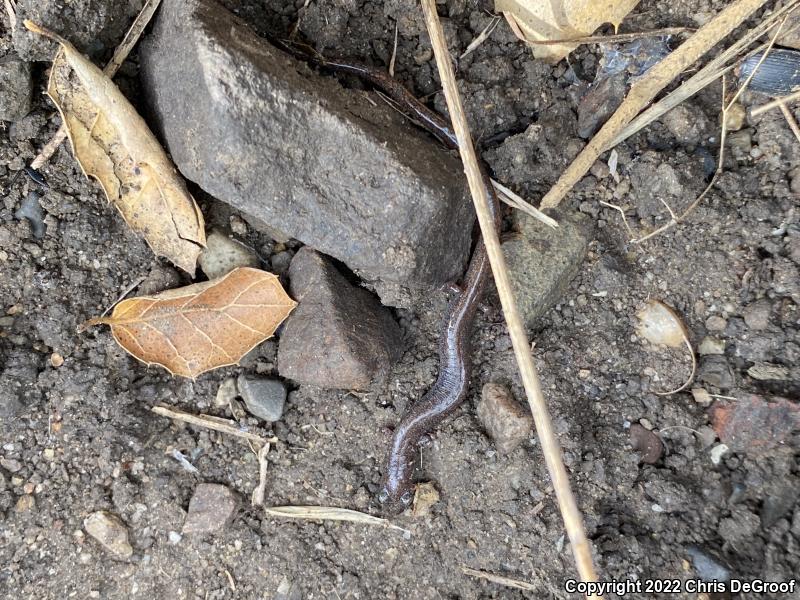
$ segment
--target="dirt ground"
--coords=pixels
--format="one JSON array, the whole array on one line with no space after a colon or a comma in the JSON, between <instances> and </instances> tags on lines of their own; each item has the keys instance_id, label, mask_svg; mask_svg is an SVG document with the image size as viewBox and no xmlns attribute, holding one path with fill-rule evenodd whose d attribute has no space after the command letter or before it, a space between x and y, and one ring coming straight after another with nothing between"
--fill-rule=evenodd
<instances>
[{"instance_id":1,"label":"dirt ground","mask_svg":"<svg viewBox=\"0 0 800 600\"><path fill-rule=\"evenodd\" d=\"M83 175L65 146L45 168L46 190L18 172L53 134L61 121L43 92L45 63L37 64L34 109L23 121L4 125L0 137L0 185L11 188L0 204L0 385L6 386L0 434L0 595L9 598L243 598L577 598L563 589L576 572L536 437L508 455L499 454L476 420L475 407L483 383L504 382L524 398L497 296L491 292L475 325L473 393L423 450L419 480L433 482L442 497L428 516L395 518L411 535L377 526L277 520L248 505L258 478L257 458L242 440L170 422L149 411L157 402L231 418L230 410L212 405L220 381L244 371L275 374L276 342L265 342L236 368L221 369L190 382L138 363L115 344L106 328L76 334L76 324L103 311L140 277L139 295L187 282L155 257ZM699 356L698 384L712 393L743 399L752 393L798 399L797 379L759 380L747 371L764 363L792 368L800 356L800 216L796 212L800 147L778 110L768 113L733 135L725 173L688 221L643 245L630 244L619 214L598 201L621 204L634 228L652 228L668 218L659 198L680 210L704 188L718 150L719 84L691 99L671 121L656 123L618 147L617 181L601 164L582 180L564 207L592 215L598 226L588 257L560 303L543 317L533 334L536 360L602 579L695 578L697 550L722 565L736 578L786 581L800 573L799 437L761 456L729 451L715 465L710 450L717 444L705 408L688 392L659 397L655 392L679 385L690 370L687 353L655 354L635 336L636 311L648 297L665 301L683 317L696 349L707 336L721 354ZM431 384L437 368L436 338L446 299L443 293L415 311L395 311L409 345L385 387L364 395L302 387L292 390L282 419L267 431L255 418L243 418L254 430L280 439L270 452L266 504L335 505L372 513L392 423ZM459 63L458 74L476 137L496 178L528 198L540 198L580 147L576 110L603 52L599 46L584 47L554 67L535 61L502 21L488 40ZM413 0L311 0L299 29L321 52L387 65L397 27L397 77L441 110L443 102L419 9ZM199 482L221 482L244 499L234 520L218 535L179 537L190 496ZM726 4L720 0L644 0L624 24L628 32L672 26L697 27ZM459 55L490 21L491 1L448 0L439 5ZM116 560L82 532L85 515L105 508L127 524L134 553L129 560ZM289 30L303 2L229 0L224 3L261 33ZM667 451L655 465L642 464L629 443L629 426L638 422L659 432ZM14 215L31 192L39 193L47 231L38 239L28 220ZM462 566L531 582L536 591L516 590L467 576ZM268 260L275 246L266 236L250 229L242 238ZM138 103L136 57L117 80ZM204 197L201 204L210 223L229 220L229 211ZM194 458L198 473L189 473L170 455L174 448ZM0 54L12 44L7 27L0 38ZM766 98L746 93L745 105L762 103ZM52 353L63 355L63 365L53 367Z\"/></svg>"}]
</instances>

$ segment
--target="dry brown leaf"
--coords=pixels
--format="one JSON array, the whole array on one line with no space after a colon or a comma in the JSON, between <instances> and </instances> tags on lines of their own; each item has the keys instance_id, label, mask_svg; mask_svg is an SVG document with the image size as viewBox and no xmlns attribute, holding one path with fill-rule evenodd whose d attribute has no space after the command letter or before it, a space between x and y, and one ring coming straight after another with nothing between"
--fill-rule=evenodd
<instances>
[{"instance_id":1,"label":"dry brown leaf","mask_svg":"<svg viewBox=\"0 0 800 600\"><path fill-rule=\"evenodd\" d=\"M116 305L110 317L93 318L82 325L81 329L100 324L110 325L115 340L134 357L149 365L158 364L173 374L192 378L211 369L235 364L255 346L270 337L297 304L286 294L275 274L243 266L218 279L164 292L151 297L138 297L125 300Z\"/></svg>"},{"instance_id":2,"label":"dry brown leaf","mask_svg":"<svg viewBox=\"0 0 800 600\"><path fill-rule=\"evenodd\" d=\"M638 0L495 0L495 9L504 15L515 34L524 41L558 40L579 38L591 35L601 24L610 23L617 27L628 13L638 4ZM559 44L555 45L533 45L532 49L535 57L554 63L559 61L575 48L576 44Z\"/></svg>"},{"instance_id":3,"label":"dry brown leaf","mask_svg":"<svg viewBox=\"0 0 800 600\"><path fill-rule=\"evenodd\" d=\"M98 180L110 201L115 204L129 226L143 236L154 252L169 259L180 268L194 275L197 258L205 243L204 222L201 212L170 160L142 118L110 79L63 38L27 20L24 24L28 29L57 41L61 46L53 62L47 92L61 113L76 158L85 174Z\"/></svg>"}]
</instances>

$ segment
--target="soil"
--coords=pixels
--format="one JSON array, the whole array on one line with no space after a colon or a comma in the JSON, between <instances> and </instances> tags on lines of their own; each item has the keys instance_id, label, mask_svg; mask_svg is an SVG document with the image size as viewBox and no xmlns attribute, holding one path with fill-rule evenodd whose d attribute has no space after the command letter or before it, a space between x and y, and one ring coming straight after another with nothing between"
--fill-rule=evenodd
<instances>
[{"instance_id":1,"label":"soil","mask_svg":"<svg viewBox=\"0 0 800 600\"><path fill-rule=\"evenodd\" d=\"M0 143L0 186L10 189L0 205L0 385L4 411L0 418L0 594L17 598L575 598L563 586L576 572L536 437L503 456L482 430L474 412L483 383L502 382L524 399L497 296L490 292L473 332L475 370L470 398L423 449L418 480L433 482L441 497L426 516L393 519L411 535L375 526L279 520L249 506L258 478L257 456L239 439L174 423L149 411L157 403L239 419L256 431L279 439L270 452L266 504L334 505L378 514L374 499L393 423L435 378L437 331L447 302L444 292L415 310L396 310L408 347L386 386L363 395L301 386L291 391L282 420L270 426L213 403L220 382L241 372L276 374L274 340L261 345L241 363L188 381L138 363L115 344L106 328L76 334L78 323L105 310L134 283L145 277L138 294L188 282L131 233L94 183L87 181L64 145L45 168L46 189L18 172L56 131L60 119L43 92L45 64L37 64L34 109L24 120L4 125ZM709 450L716 445L706 410L688 391L667 397L655 393L679 386L690 371L687 353L655 351L635 336L636 311L648 297L665 301L682 316L695 349L707 335L718 340L722 355L701 356L698 387L733 398L758 393L798 399L798 381L755 380L747 370L758 362L794 367L800 355L800 216L796 211L800 146L777 110L733 134L723 175L687 222L641 245L631 244L618 211L599 205L600 200L623 206L632 227L644 230L667 222L661 198L679 212L703 189L718 149L719 83L684 104L683 118L654 124L618 147L617 179L599 163L570 196L564 208L589 213L599 226L587 259L561 301L533 330L535 358L602 579L695 578L697 549L740 578L786 581L800 573L799 438L795 437L767 453L727 452L716 465ZM501 21L488 40L458 63L460 86L484 156L497 178L527 198L539 198L584 143L577 135L577 106L600 61L601 47L585 46L554 67L535 61ZM317 0L304 10L299 30L324 53L387 66L397 30L396 76L441 110L443 102L420 12L414 0ZM216 535L179 536L189 500L199 482L224 483L243 499L234 520ZM699 25L727 4L721 0L644 0L626 21L625 31ZM459 55L490 21L491 1L448 0L439 5L454 52ZM118 515L128 527L133 557L117 561L82 531L85 516L103 509ZM225 1L260 33L288 31L304 2ZM667 450L655 464L642 464L630 445L629 426L638 423L659 433ZM40 239L29 221L14 214L31 192L40 193L46 230ZM238 215L198 192L208 222L246 229ZM536 591L522 591L466 576L462 566L528 581ZM242 237L267 260L298 243L279 244L250 228ZM135 55L117 81L139 103ZM171 455L174 448L195 459L196 473L187 472ZM10 50L11 33L2 31L0 54ZM762 103L764 96L744 94L745 105ZM698 598L686 591L669 597Z\"/></svg>"}]
</instances>

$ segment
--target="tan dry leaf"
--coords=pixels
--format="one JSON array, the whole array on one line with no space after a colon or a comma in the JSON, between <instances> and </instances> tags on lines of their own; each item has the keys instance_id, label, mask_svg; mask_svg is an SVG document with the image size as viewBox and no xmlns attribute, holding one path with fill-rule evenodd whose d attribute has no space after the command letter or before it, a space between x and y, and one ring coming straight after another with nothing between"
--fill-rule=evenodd
<instances>
[{"instance_id":1,"label":"tan dry leaf","mask_svg":"<svg viewBox=\"0 0 800 600\"><path fill-rule=\"evenodd\" d=\"M639 0L495 0L495 9L504 15L513 31L524 41L556 40L581 38L590 35L602 24L610 23L617 27L628 13L638 4ZM532 45L534 56L555 64L575 49L576 44L558 44L556 45Z\"/></svg>"},{"instance_id":2,"label":"tan dry leaf","mask_svg":"<svg viewBox=\"0 0 800 600\"><path fill-rule=\"evenodd\" d=\"M27 20L24 24L28 29L57 41L62 46L53 61L47 92L61 114L76 158L85 174L95 178L102 186L110 202L114 203L130 227L144 238L155 253L165 257L190 274L194 275L197 258L205 243L204 222L203 216L172 163L142 118L110 79L63 38Z\"/></svg>"},{"instance_id":3,"label":"tan dry leaf","mask_svg":"<svg viewBox=\"0 0 800 600\"><path fill-rule=\"evenodd\" d=\"M110 325L115 339L127 352L148 365L159 364L175 375L193 378L202 373L219 367L237 364L242 357L258 344L270 337L296 305L283 289L276 275L253 268L241 267L217 279L163 292L151 297L138 297L124 300L116 305L110 317L93 318L81 325L80 330L99 324Z\"/></svg>"},{"instance_id":4,"label":"tan dry leaf","mask_svg":"<svg viewBox=\"0 0 800 600\"><path fill-rule=\"evenodd\" d=\"M691 373L685 382L678 388L664 392L654 392L658 395L670 395L682 391L689 386L695 375L697 364L694 350L689 339L688 330L674 310L659 300L648 300L637 314L638 321L637 334L653 344L674 347L685 345L691 357Z\"/></svg>"},{"instance_id":5,"label":"tan dry leaf","mask_svg":"<svg viewBox=\"0 0 800 600\"><path fill-rule=\"evenodd\" d=\"M639 321L636 334L652 343L672 347L680 347L689 336L685 327L675 311L659 300L648 300L637 314Z\"/></svg>"}]
</instances>

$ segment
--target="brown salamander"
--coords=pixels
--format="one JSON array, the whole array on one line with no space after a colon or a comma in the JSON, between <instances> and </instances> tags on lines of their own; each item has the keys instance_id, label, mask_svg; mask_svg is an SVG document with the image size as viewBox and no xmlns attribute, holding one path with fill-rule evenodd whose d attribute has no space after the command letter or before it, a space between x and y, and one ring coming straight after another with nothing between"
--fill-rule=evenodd
<instances>
[{"instance_id":1,"label":"brown salamander","mask_svg":"<svg viewBox=\"0 0 800 600\"><path fill-rule=\"evenodd\" d=\"M386 512L398 512L409 506L413 498L414 485L412 479L417 448L422 436L431 432L466 398L471 371L470 350L470 336L476 310L490 274L490 266L483 240L478 240L459 291L451 301L443 323L439 347L439 373L436 381L424 396L412 406L395 429L378 497ZM458 149L458 141L448 121L417 100L404 86L382 71L355 63L329 60L291 45L289 51L323 68L353 74L367 81L388 95L398 108L451 149ZM482 164L483 177L497 227L500 223L499 204L488 174Z\"/></svg>"}]
</instances>

